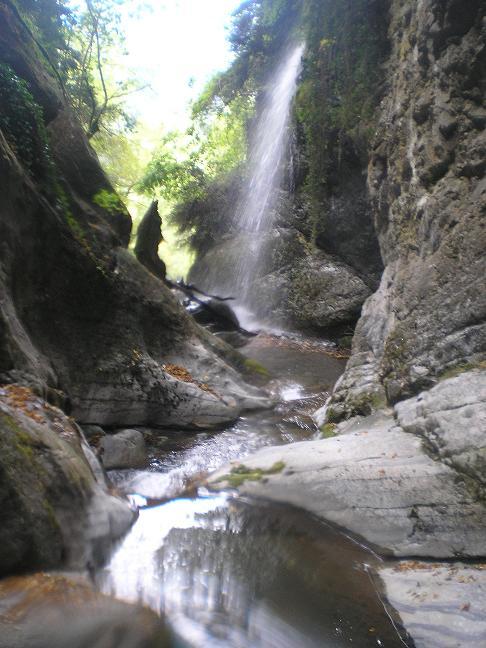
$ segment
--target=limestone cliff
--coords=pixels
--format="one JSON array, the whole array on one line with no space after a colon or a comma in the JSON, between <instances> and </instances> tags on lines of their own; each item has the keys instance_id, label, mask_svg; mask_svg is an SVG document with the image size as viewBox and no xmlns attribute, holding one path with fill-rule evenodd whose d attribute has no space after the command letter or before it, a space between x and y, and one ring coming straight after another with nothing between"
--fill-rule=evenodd
<instances>
[{"instance_id":1,"label":"limestone cliff","mask_svg":"<svg viewBox=\"0 0 486 648\"><path fill-rule=\"evenodd\" d=\"M355 413L367 413L386 402L395 403L433 385L448 374L467 370L483 363L486 349L486 294L483 286L486 273L486 178L486 113L484 107L486 57L485 2L476 1L466 4L452 0L445 2L427 0L419 3L391 2L389 38L392 50L386 69L387 92L380 107L378 128L373 141L368 170L368 184L385 269L379 289L366 303L354 339L352 356L345 375L336 390L328 416L334 419Z\"/></svg>"}]
</instances>

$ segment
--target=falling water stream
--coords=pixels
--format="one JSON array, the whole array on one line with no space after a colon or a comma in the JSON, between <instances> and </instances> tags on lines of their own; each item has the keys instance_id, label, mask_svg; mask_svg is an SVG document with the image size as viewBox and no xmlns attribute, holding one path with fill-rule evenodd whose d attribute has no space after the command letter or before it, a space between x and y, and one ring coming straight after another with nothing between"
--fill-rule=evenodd
<instances>
[{"instance_id":1,"label":"falling water stream","mask_svg":"<svg viewBox=\"0 0 486 648\"><path fill-rule=\"evenodd\" d=\"M251 318L251 294L254 281L264 274L271 243L271 233L276 217L276 205L278 192L281 187L289 151L291 106L296 90L304 46L299 44L288 48L281 61L271 75L259 101L258 114L250 136L249 152L245 178L231 217L238 244L232 247L233 253L232 263L223 272L215 265L202 277L197 280L212 294L221 294L230 291L236 298L235 309L245 326Z\"/></svg>"}]
</instances>

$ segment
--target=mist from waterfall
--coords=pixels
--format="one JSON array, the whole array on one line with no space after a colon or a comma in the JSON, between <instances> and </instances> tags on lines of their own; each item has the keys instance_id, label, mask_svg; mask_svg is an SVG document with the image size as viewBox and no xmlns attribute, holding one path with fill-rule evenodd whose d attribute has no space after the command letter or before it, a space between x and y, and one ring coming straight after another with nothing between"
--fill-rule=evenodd
<instances>
[{"instance_id":1,"label":"mist from waterfall","mask_svg":"<svg viewBox=\"0 0 486 648\"><path fill-rule=\"evenodd\" d=\"M251 139L246 178L235 212L235 227L239 232L248 234L248 247L242 246L235 261L233 283L239 304L249 305L253 282L262 274L262 269L265 263L265 234L271 231L275 218L275 208L278 191L282 184L286 157L288 151L290 138L290 109L296 90L304 46L300 44L290 49L271 77Z\"/></svg>"}]
</instances>

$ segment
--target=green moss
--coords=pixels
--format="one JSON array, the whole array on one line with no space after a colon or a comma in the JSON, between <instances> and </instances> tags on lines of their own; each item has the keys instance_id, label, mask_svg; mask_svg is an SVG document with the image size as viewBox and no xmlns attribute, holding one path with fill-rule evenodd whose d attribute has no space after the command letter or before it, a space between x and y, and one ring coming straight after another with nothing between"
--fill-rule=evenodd
<instances>
[{"instance_id":1,"label":"green moss","mask_svg":"<svg viewBox=\"0 0 486 648\"><path fill-rule=\"evenodd\" d=\"M121 212L125 212L125 207L123 203L117 194L109 191L105 189L101 189L92 198L94 203L107 211L112 214L117 214Z\"/></svg>"},{"instance_id":2,"label":"green moss","mask_svg":"<svg viewBox=\"0 0 486 648\"><path fill-rule=\"evenodd\" d=\"M328 407L326 411L326 419L327 423L335 424L336 423L340 421L343 417L331 407Z\"/></svg>"},{"instance_id":3,"label":"green moss","mask_svg":"<svg viewBox=\"0 0 486 648\"><path fill-rule=\"evenodd\" d=\"M349 403L350 411L351 416L355 415L368 416L373 412L386 406L386 401L384 397L378 393L374 392L368 392L360 395Z\"/></svg>"},{"instance_id":4,"label":"green moss","mask_svg":"<svg viewBox=\"0 0 486 648\"><path fill-rule=\"evenodd\" d=\"M33 458L32 439L22 428L13 417L6 414L2 415L2 424L8 428L12 433L12 437L15 448L20 454L30 462Z\"/></svg>"},{"instance_id":5,"label":"green moss","mask_svg":"<svg viewBox=\"0 0 486 648\"><path fill-rule=\"evenodd\" d=\"M353 334L349 335L345 335L341 336L338 340L338 347L347 351L352 349Z\"/></svg>"},{"instance_id":6,"label":"green moss","mask_svg":"<svg viewBox=\"0 0 486 648\"><path fill-rule=\"evenodd\" d=\"M244 365L245 369L251 373L257 374L265 378L270 378L270 372L262 365L257 361L253 359L244 359Z\"/></svg>"},{"instance_id":7,"label":"green moss","mask_svg":"<svg viewBox=\"0 0 486 648\"><path fill-rule=\"evenodd\" d=\"M217 482L227 482L231 487L236 488L240 486L246 481L260 481L265 476L280 473L285 467L285 463L282 461L277 461L268 469L259 469L261 468L252 469L242 464L233 467L230 473L223 476L218 479Z\"/></svg>"},{"instance_id":8,"label":"green moss","mask_svg":"<svg viewBox=\"0 0 486 648\"><path fill-rule=\"evenodd\" d=\"M0 67L0 128L19 159L31 174L49 177L52 173L53 163L50 155L48 137L42 109L36 102L25 81L16 75L10 66L2 63Z\"/></svg>"},{"instance_id":9,"label":"green moss","mask_svg":"<svg viewBox=\"0 0 486 648\"><path fill-rule=\"evenodd\" d=\"M44 498L43 503L43 507L45 511L50 524L54 530L61 532L61 528L55 512L52 506L48 500Z\"/></svg>"},{"instance_id":10,"label":"green moss","mask_svg":"<svg viewBox=\"0 0 486 648\"><path fill-rule=\"evenodd\" d=\"M331 438L336 436L336 431L337 425L334 423L326 423L320 427L320 437L324 439Z\"/></svg>"},{"instance_id":11,"label":"green moss","mask_svg":"<svg viewBox=\"0 0 486 648\"><path fill-rule=\"evenodd\" d=\"M438 377L440 381L455 377L463 373L476 369L486 369L486 360L475 363L461 363L453 367L451 367L443 371Z\"/></svg>"}]
</instances>

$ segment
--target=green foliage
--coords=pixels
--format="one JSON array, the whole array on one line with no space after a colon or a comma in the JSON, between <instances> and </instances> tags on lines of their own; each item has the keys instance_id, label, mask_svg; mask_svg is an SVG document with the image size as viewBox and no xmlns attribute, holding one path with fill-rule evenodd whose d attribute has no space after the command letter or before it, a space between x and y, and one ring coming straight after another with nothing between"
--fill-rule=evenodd
<instances>
[{"instance_id":1,"label":"green foliage","mask_svg":"<svg viewBox=\"0 0 486 648\"><path fill-rule=\"evenodd\" d=\"M29 90L26 82L15 74L11 68L7 65L0 63L0 126L10 144L27 169L34 175L43 174L49 171L51 165L47 134L45 127L42 109L35 101Z\"/></svg>"},{"instance_id":2,"label":"green foliage","mask_svg":"<svg viewBox=\"0 0 486 648\"><path fill-rule=\"evenodd\" d=\"M356 154L365 156L374 121L374 112L379 100L380 67L386 53L387 44L383 37L386 32L385 24L387 12L385 0L305 0L302 17L302 30L306 43L306 50L302 80L296 99L296 118L303 132L308 169L306 181L307 194L315 203L319 203L331 187L336 166L345 163L342 151L346 142L351 142Z\"/></svg>"},{"instance_id":3,"label":"green foliage","mask_svg":"<svg viewBox=\"0 0 486 648\"><path fill-rule=\"evenodd\" d=\"M121 211L125 211L125 207L117 194L113 192L109 191L105 189L102 189L93 196L93 202L104 209L110 213L115 214Z\"/></svg>"},{"instance_id":4,"label":"green foliage","mask_svg":"<svg viewBox=\"0 0 486 648\"><path fill-rule=\"evenodd\" d=\"M164 199L171 201L188 200L203 196L205 180L203 171L199 164L199 158L197 150L191 149L187 142L184 142L184 136L176 132L172 132L163 137L157 152L149 164L143 177L138 186L141 191L150 192L157 190Z\"/></svg>"},{"instance_id":5,"label":"green foliage","mask_svg":"<svg viewBox=\"0 0 486 648\"><path fill-rule=\"evenodd\" d=\"M89 138L103 130L123 132L133 128L135 121L124 109L124 97L141 89L140 83L126 75L120 80L120 62L125 52L123 44L124 39L121 28L120 5L124 4L124 0L85 0L81 3L74 0L8 0L18 11L25 28L61 85L64 93L84 127Z\"/></svg>"},{"instance_id":6,"label":"green foliage","mask_svg":"<svg viewBox=\"0 0 486 648\"><path fill-rule=\"evenodd\" d=\"M254 100L249 97L244 96L236 98L218 113L200 113L187 133L172 132L163 137L158 149L137 186L138 191L151 194L156 193L174 207L169 219L176 227L193 250L200 252L207 248L208 242L217 239L228 227L230 210L234 207L234 200L239 182L240 170L245 160L247 148L247 124L254 113ZM228 203L228 192L231 192L231 204Z\"/></svg>"},{"instance_id":7,"label":"green foliage","mask_svg":"<svg viewBox=\"0 0 486 648\"><path fill-rule=\"evenodd\" d=\"M69 200L59 181L57 172L50 153L48 136L44 121L42 109L35 101L25 81L16 75L8 65L0 63L0 128L19 159L26 169L41 185L43 192L54 199L56 208L62 215L76 238L84 241L85 235L82 227L73 214L70 207Z\"/></svg>"},{"instance_id":8,"label":"green foliage","mask_svg":"<svg viewBox=\"0 0 486 648\"><path fill-rule=\"evenodd\" d=\"M64 33L65 45L61 51L60 66L65 87L75 112L85 128L89 139L101 131L124 132L133 128L135 124L133 117L126 112L123 101L126 96L143 88L134 78L119 79L119 73L114 72L115 68L119 68L119 62L125 53L119 6L123 0L86 0L83 10L79 4L71 15L71 20L64 25Z\"/></svg>"},{"instance_id":9,"label":"green foliage","mask_svg":"<svg viewBox=\"0 0 486 648\"><path fill-rule=\"evenodd\" d=\"M101 164L118 193L125 199L134 192L136 182L142 177L144 167L148 160L147 151L143 149L140 142L142 135L139 130L128 133L124 132L113 132L103 129L92 138L91 143L98 155Z\"/></svg>"}]
</instances>

